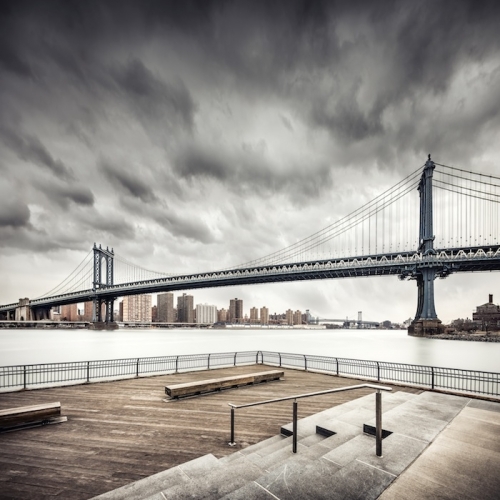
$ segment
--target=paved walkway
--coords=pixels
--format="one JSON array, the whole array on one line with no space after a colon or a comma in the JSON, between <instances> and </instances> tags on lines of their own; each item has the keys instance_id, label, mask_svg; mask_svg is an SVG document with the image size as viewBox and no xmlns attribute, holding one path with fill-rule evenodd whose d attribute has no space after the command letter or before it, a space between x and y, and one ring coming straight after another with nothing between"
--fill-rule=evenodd
<instances>
[{"instance_id":1,"label":"paved walkway","mask_svg":"<svg viewBox=\"0 0 500 500\"><path fill-rule=\"evenodd\" d=\"M378 499L383 500L438 500L498 500L500 496L500 403L491 403L472 399L467 405L405 472L404 471Z\"/></svg>"}]
</instances>

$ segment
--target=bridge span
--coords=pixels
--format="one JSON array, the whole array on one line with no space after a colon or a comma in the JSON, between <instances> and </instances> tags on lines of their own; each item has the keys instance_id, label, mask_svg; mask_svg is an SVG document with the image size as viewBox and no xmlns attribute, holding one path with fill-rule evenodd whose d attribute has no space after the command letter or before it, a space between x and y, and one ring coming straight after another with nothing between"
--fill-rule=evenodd
<instances>
[{"instance_id":1,"label":"bridge span","mask_svg":"<svg viewBox=\"0 0 500 500\"><path fill-rule=\"evenodd\" d=\"M191 274L168 274L156 273L153 277L116 280L115 273L116 257L112 249L98 247L94 244L91 269L82 268L74 280L78 285L33 300L25 299L0 306L0 319L47 319L51 307L90 301L94 304L94 322L113 322L113 302L120 297L139 294L180 291L206 288L312 280L368 277L373 276L396 276L403 280L415 280L417 284L417 308L410 334L439 333L442 329L434 304L434 280L454 273L496 271L500 270L500 242L499 237L500 211L500 178L478 174L470 183L464 171L433 162L429 156L422 172L416 171L398 184L345 218L310 236L266 257L228 269ZM441 230L446 233L441 246L434 245L435 238L433 222L433 175L437 164L446 169L435 183L443 195L438 204L441 209L439 220ZM408 227L415 221L404 218L404 214L411 214L411 208L397 205L417 190L419 194L418 244L411 249Z\"/></svg>"}]
</instances>

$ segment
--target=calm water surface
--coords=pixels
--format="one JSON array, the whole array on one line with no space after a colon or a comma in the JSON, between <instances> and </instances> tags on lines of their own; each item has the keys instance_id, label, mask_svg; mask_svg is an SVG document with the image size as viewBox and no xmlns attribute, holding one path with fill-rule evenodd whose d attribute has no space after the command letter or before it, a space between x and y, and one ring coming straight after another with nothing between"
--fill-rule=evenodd
<instances>
[{"instance_id":1,"label":"calm water surface","mask_svg":"<svg viewBox=\"0 0 500 500\"><path fill-rule=\"evenodd\" d=\"M57 362L80 361L190 354L260 350L372 360L455 368L500 372L500 343L492 343L440 340L410 337L406 331L378 330L330 330L284 329L243 330L229 329L224 330L176 329L122 329L113 331L16 329L12 330L0 330L0 366Z\"/></svg>"}]
</instances>

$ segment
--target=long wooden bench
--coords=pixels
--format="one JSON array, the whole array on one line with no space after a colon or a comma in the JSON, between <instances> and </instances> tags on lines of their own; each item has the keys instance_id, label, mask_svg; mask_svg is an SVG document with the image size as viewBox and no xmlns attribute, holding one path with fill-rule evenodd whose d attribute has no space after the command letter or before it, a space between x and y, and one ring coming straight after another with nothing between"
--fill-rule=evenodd
<instances>
[{"instance_id":1,"label":"long wooden bench","mask_svg":"<svg viewBox=\"0 0 500 500\"><path fill-rule=\"evenodd\" d=\"M42 425L59 423L67 421L67 416L61 416L61 406L60 402L35 405L0 410L0 433Z\"/></svg>"},{"instance_id":2,"label":"long wooden bench","mask_svg":"<svg viewBox=\"0 0 500 500\"><path fill-rule=\"evenodd\" d=\"M165 393L173 399L190 396L198 395L204 393L219 391L224 389L233 388L246 385L250 385L269 381L278 380L284 376L284 372L277 370L268 371L249 374L205 380L165 386Z\"/></svg>"}]
</instances>

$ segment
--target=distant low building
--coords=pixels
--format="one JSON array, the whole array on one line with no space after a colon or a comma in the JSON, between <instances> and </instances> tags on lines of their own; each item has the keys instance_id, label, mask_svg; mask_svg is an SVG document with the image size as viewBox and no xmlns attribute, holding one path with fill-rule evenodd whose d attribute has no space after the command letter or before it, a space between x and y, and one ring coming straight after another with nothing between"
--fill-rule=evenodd
<instances>
[{"instance_id":1,"label":"distant low building","mask_svg":"<svg viewBox=\"0 0 500 500\"><path fill-rule=\"evenodd\" d=\"M473 314L473 320L483 331L494 330L500 330L500 306L493 304L493 296L491 293L489 296L489 302L479 306L477 306L476 310Z\"/></svg>"}]
</instances>

